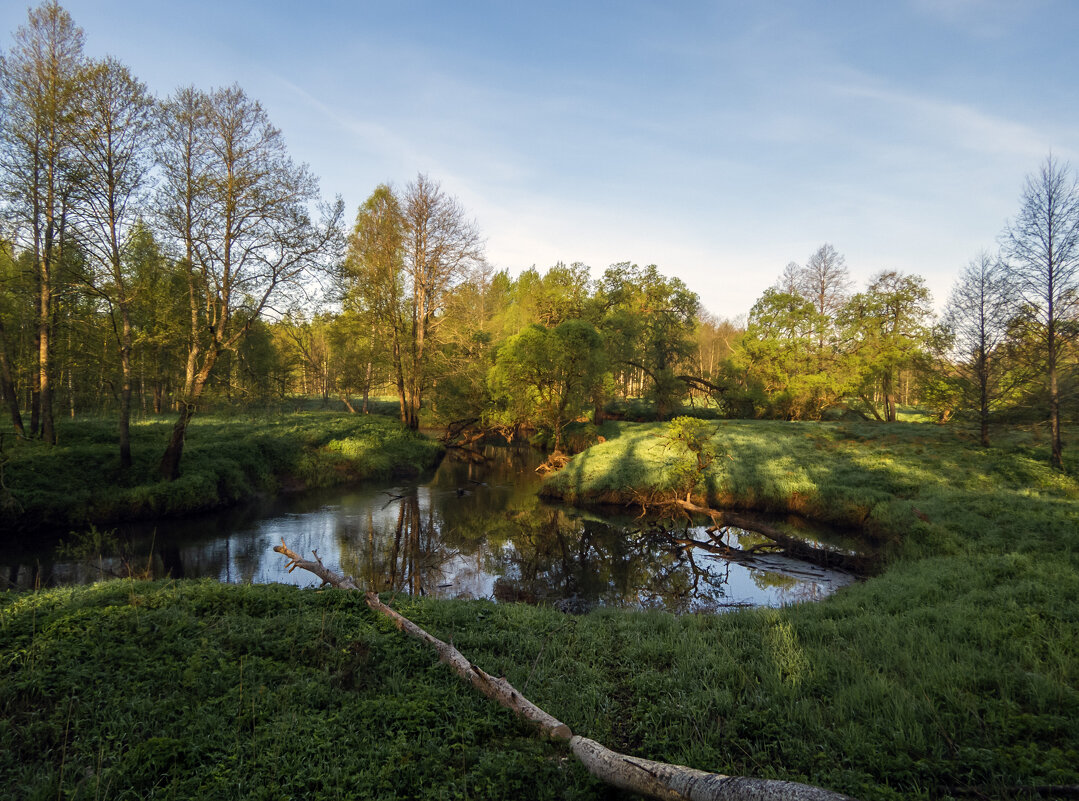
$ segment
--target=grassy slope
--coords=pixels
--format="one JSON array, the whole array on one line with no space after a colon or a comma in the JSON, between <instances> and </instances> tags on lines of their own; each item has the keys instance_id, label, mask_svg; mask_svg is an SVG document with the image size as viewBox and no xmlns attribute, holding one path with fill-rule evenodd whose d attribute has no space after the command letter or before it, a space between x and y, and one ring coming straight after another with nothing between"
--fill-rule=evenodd
<instances>
[{"instance_id":1,"label":"grassy slope","mask_svg":"<svg viewBox=\"0 0 1079 801\"><path fill-rule=\"evenodd\" d=\"M981 786L995 798L1014 785L1079 783L1079 587L1076 483L1043 469L1038 446L1020 441L986 454L948 431L929 427L726 423L718 440L731 454L711 478L713 496L780 510L784 496L804 510L824 509L831 500L893 543L897 558L885 574L818 604L706 617L605 611L579 618L527 606L397 599L403 611L486 669L507 678L576 731L633 753L718 771L804 780L870 799L947 797L941 786ZM21 797L183 798L196 797L598 798L607 794L553 746L536 742L511 716L468 689L430 656L346 594L279 587L222 587L214 583L111 584L1 597L0 618L0 784ZM587 498L663 485L667 452L655 448L655 426L623 426L621 436L578 457L556 481Z\"/></svg>"},{"instance_id":2,"label":"grassy slope","mask_svg":"<svg viewBox=\"0 0 1079 801\"><path fill-rule=\"evenodd\" d=\"M823 603L787 609L776 615L790 653L770 659L767 626L750 649L763 676L769 663L792 678L790 687L759 706L743 687L734 706L749 702L778 730L775 756L805 772L815 748L821 761L839 759L870 782L893 784L909 794L941 785L994 785L1079 783L1079 483L1047 468L1047 446L1015 431L998 448L982 449L960 431L936 426L723 422L713 439L721 455L698 486L697 495L715 505L800 513L836 524L858 526L889 545L894 560L885 574ZM580 502L662 498L670 489L675 450L664 447L663 426L627 426L618 437L579 456L545 486L546 493ZM722 620L723 626L742 630L749 615Z\"/></svg>"},{"instance_id":3,"label":"grassy slope","mask_svg":"<svg viewBox=\"0 0 1079 801\"><path fill-rule=\"evenodd\" d=\"M258 493L319 486L404 473L415 473L434 464L442 451L436 443L403 429L397 422L387 417L305 412L252 421L197 415L190 425L181 466L182 475L176 482L162 482L155 473L173 424L168 418L132 425L132 447L135 463L130 471L120 472L114 421L65 421L59 425L59 445L51 448L39 442L18 442L5 455L11 459L3 468L7 493L0 492L0 526L28 529L45 526L73 526L200 511L230 504Z\"/></svg>"}]
</instances>

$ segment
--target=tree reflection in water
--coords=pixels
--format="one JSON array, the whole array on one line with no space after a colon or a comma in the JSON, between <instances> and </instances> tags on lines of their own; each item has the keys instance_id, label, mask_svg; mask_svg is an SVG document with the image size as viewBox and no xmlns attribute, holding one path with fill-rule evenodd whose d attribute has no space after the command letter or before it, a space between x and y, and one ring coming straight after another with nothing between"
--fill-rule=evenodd
<instances>
[{"instance_id":1,"label":"tree reflection in water","mask_svg":"<svg viewBox=\"0 0 1079 801\"><path fill-rule=\"evenodd\" d=\"M285 562L270 549L283 538L297 552L317 550L322 558L373 590L452 598L479 597L552 604L572 598L574 610L598 604L666 609L673 612L710 611L744 605L775 605L822 597L853 578L773 554L745 553L763 539L740 529L725 529L719 539L683 521L676 528L630 517L606 516L541 502L535 494L539 480L534 471L542 456L527 448L488 446L484 463L448 457L430 480L404 485L368 485L273 500L269 506L236 509L193 521L159 521L129 535L143 549L142 564L152 564L156 576L210 577L225 581L313 583L312 576L287 573ZM0 564L10 584L89 582L101 577L99 570L62 561L51 548Z\"/></svg>"}]
</instances>

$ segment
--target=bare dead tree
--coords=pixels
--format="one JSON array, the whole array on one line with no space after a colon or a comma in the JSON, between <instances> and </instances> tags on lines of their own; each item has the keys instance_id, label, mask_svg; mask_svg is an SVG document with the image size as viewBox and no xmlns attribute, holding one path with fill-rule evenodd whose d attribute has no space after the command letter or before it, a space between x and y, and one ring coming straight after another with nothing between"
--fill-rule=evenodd
<instances>
[{"instance_id":1,"label":"bare dead tree","mask_svg":"<svg viewBox=\"0 0 1079 801\"><path fill-rule=\"evenodd\" d=\"M801 289L803 273L803 269L797 262L791 261L784 268L774 286L779 291L786 294L801 294Z\"/></svg>"},{"instance_id":2,"label":"bare dead tree","mask_svg":"<svg viewBox=\"0 0 1079 801\"><path fill-rule=\"evenodd\" d=\"M812 302L818 316L814 324L816 340L818 367L823 369L825 347L835 330L836 314L849 298L853 284L843 256L829 243L824 243L811 255L797 277L798 294Z\"/></svg>"}]
</instances>

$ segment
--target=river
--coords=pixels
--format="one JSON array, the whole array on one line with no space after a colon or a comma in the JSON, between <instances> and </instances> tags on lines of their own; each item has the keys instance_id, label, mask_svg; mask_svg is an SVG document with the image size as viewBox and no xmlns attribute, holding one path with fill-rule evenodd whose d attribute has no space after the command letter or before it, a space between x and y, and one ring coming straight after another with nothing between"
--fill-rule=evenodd
<instances>
[{"instance_id":1,"label":"river","mask_svg":"<svg viewBox=\"0 0 1079 801\"><path fill-rule=\"evenodd\" d=\"M582 611L597 605L663 609L674 612L712 612L749 606L776 606L821 598L856 580L850 574L771 554L747 556L744 550L767 541L752 532L729 528L710 536L704 527L682 522L660 525L619 511L600 513L542 502L536 496L540 455L526 447L486 446L482 462L448 456L433 475L411 482L377 483L266 499L214 514L118 527L110 545L103 547L84 541L79 555L60 555L54 543L34 550L3 549L0 570L7 586L21 589L90 582L131 572L178 578L210 577L227 582L279 582L309 586L318 580L302 571L287 572L285 559L271 550L280 541L307 557L315 550L327 565L353 575L365 587L444 598L481 598L554 604L568 611Z\"/></svg>"}]
</instances>

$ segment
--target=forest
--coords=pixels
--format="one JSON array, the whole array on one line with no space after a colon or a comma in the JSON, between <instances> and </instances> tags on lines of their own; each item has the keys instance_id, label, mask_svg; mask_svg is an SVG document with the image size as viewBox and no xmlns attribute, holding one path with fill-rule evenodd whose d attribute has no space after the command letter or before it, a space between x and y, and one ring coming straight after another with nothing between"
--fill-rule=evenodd
<instances>
[{"instance_id":1,"label":"forest","mask_svg":"<svg viewBox=\"0 0 1079 801\"><path fill-rule=\"evenodd\" d=\"M1016 214L992 249L972 256L939 317L921 276L882 269L859 292L841 253L829 243L786 267L743 318L718 320L701 307L693 290L655 265L613 264L597 276L580 262L512 274L485 261L483 231L447 188L422 173L405 187L377 186L348 226L342 204L321 200L315 175L290 159L283 137L258 102L237 86L206 90L187 86L160 100L117 59L93 60L82 54L83 32L57 3L45 3L16 33L1 70L0 179L5 219L0 249L0 386L15 435L54 443L57 416L113 415L121 465L130 465L130 420L171 413L177 421L159 468L166 479L178 476L185 427L196 409L287 407L291 398L318 397L323 404L365 413L370 397L394 397L405 424L446 427L457 437L476 430L539 433L558 451L566 425L590 415L666 419L687 406L721 417L811 420L851 416L895 422L902 406L916 406L940 421L975 422L988 444L990 421L1049 421L1054 466L1062 467L1061 415L1075 417L1077 315L1079 303L1079 192L1072 167L1050 157L1028 177Z\"/></svg>"}]
</instances>

